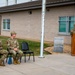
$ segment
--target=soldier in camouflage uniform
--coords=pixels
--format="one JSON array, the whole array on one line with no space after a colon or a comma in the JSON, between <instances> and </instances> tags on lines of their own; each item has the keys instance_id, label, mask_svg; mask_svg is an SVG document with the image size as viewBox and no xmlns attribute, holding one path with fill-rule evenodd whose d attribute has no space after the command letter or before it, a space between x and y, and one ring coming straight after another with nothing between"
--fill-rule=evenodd
<instances>
[{"instance_id":1,"label":"soldier in camouflage uniform","mask_svg":"<svg viewBox=\"0 0 75 75\"><path fill-rule=\"evenodd\" d=\"M19 51L19 44L17 40L16 38L15 40L16 34L13 30L13 32L11 32L11 37L7 40L7 44L8 46L9 52L13 54L13 63L15 64L19 64L21 63L17 60L21 59L19 58L22 57L23 53L20 49ZM17 55L16 56L16 54L17 54Z\"/></svg>"},{"instance_id":2,"label":"soldier in camouflage uniform","mask_svg":"<svg viewBox=\"0 0 75 75\"><path fill-rule=\"evenodd\" d=\"M3 63L4 59L7 57L8 51L3 49L2 42L0 40L0 54L1 54L0 58L1 56L0 61L0 66L5 66Z\"/></svg>"}]
</instances>

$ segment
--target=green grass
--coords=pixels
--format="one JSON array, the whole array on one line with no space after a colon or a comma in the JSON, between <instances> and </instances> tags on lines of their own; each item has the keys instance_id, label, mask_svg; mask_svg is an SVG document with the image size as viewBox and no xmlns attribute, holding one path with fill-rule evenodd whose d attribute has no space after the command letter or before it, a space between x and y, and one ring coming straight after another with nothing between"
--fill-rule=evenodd
<instances>
[{"instance_id":1,"label":"green grass","mask_svg":"<svg viewBox=\"0 0 75 75\"><path fill-rule=\"evenodd\" d=\"M20 46L20 50L21 48L21 44L23 41L28 42L30 50L33 51L34 51L35 55L39 55L40 53L40 42L37 42L28 40L22 39L18 39ZM4 50L5 49L7 49L7 41L8 37L0 36L0 40L2 40ZM51 46L50 45L45 43L44 46L44 48ZM44 54L48 54L48 53L44 51Z\"/></svg>"}]
</instances>

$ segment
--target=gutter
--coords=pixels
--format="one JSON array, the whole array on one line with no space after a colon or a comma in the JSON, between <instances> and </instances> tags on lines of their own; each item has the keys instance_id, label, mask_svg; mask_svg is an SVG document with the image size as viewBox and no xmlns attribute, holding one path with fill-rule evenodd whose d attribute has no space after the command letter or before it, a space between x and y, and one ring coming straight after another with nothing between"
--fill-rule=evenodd
<instances>
[{"instance_id":1,"label":"gutter","mask_svg":"<svg viewBox=\"0 0 75 75\"><path fill-rule=\"evenodd\" d=\"M35 2L31 2L28 4L34 3L36 3L34 5L30 5L28 6L27 4L27 7L25 7L26 2L25 5L24 3L22 4L9 6L0 8L0 14L3 13L11 12L20 11L28 10L41 9L42 7L42 2L41 1L37 1ZM53 7L60 6L71 5L75 5L75 1L74 0L72 1L68 1L64 2L58 1L57 3L55 2L48 2L46 5L46 7ZM20 7L16 7L14 6L19 6L22 5L24 5Z\"/></svg>"}]
</instances>

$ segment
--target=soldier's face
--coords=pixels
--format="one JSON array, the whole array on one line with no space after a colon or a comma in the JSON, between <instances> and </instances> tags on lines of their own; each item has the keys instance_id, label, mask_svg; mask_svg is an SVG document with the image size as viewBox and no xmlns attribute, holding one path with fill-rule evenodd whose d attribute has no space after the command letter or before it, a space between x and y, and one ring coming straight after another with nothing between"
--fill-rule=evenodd
<instances>
[{"instance_id":1,"label":"soldier's face","mask_svg":"<svg viewBox=\"0 0 75 75\"><path fill-rule=\"evenodd\" d=\"M15 38L16 36L16 34L13 34L12 37Z\"/></svg>"}]
</instances>

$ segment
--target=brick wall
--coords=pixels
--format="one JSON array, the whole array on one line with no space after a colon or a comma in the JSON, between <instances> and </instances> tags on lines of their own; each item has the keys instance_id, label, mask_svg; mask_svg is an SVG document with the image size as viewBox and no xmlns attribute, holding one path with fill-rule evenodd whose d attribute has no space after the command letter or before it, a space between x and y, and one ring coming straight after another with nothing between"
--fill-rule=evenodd
<instances>
[{"instance_id":1,"label":"brick wall","mask_svg":"<svg viewBox=\"0 0 75 75\"><path fill-rule=\"evenodd\" d=\"M29 14L29 11L22 11L18 12L6 13L2 14L2 19L6 19L4 18L8 19L9 17L11 25L10 27L11 27L10 31L4 31L2 28L1 33L1 34L6 36L10 36L10 32L14 30L15 31L17 32L17 37L31 39L35 39L40 40L41 34L41 10L39 9L35 10L32 10L32 14ZM75 9L74 11L75 7L74 9L75 6L61 6L63 7L58 7L48 8L48 11L46 11L46 16L45 20L46 18L45 25L45 41L53 41L54 37L61 36L59 37L64 37L65 39L65 43L66 43L70 44L71 42L71 37L69 36L60 35L58 34L59 28L59 21L58 23L59 19L59 16L75 16Z\"/></svg>"}]
</instances>

